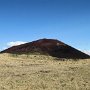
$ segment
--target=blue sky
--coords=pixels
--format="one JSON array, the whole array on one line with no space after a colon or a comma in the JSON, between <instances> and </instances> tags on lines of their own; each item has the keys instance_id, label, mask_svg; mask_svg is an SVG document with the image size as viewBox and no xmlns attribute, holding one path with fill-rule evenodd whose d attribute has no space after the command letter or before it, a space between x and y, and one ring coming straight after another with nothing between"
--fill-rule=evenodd
<instances>
[{"instance_id":1,"label":"blue sky","mask_svg":"<svg viewBox=\"0 0 90 90\"><path fill-rule=\"evenodd\" d=\"M29 42L35 40L43 38L51 38L58 39L78 49L85 50L90 50L90 11L90 0L0 0L0 48L1 50L7 47L7 43L12 42L21 41L25 42Z\"/></svg>"}]
</instances>

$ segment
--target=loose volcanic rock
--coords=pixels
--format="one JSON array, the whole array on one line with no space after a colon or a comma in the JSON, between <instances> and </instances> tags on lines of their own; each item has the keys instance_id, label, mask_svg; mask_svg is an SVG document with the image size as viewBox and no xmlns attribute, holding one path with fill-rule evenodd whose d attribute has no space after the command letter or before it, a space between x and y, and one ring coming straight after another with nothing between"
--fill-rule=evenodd
<instances>
[{"instance_id":1,"label":"loose volcanic rock","mask_svg":"<svg viewBox=\"0 0 90 90\"><path fill-rule=\"evenodd\" d=\"M3 53L15 53L22 54L35 53L36 52L42 54L46 54L50 55L54 57L61 58L76 59L85 59L90 58L90 56L72 47L58 40L54 39L40 39L38 40L24 44L16 46L11 47L3 51L0 52Z\"/></svg>"}]
</instances>

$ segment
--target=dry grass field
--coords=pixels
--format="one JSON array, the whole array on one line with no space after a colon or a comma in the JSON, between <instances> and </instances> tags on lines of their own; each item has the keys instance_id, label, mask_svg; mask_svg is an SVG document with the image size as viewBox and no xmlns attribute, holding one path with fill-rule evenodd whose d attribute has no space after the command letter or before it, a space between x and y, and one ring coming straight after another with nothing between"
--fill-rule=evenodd
<instances>
[{"instance_id":1,"label":"dry grass field","mask_svg":"<svg viewBox=\"0 0 90 90\"><path fill-rule=\"evenodd\" d=\"M17 56L17 55L4 54L0 54L0 90L90 90L90 60L67 60L63 61L63 59L61 60L59 60L49 56L39 55L21 55Z\"/></svg>"}]
</instances>

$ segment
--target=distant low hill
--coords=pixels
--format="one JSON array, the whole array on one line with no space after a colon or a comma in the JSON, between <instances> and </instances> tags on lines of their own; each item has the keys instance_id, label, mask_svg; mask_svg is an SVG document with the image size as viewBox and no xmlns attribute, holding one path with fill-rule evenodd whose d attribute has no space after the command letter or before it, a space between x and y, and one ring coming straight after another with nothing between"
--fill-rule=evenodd
<instances>
[{"instance_id":1,"label":"distant low hill","mask_svg":"<svg viewBox=\"0 0 90 90\"><path fill-rule=\"evenodd\" d=\"M54 57L62 58L75 59L85 59L90 58L90 56L72 47L58 40L54 39L41 39L34 41L24 44L16 46L11 47L3 51L0 52L3 53L12 53L16 54L14 53L21 54L36 53L36 52L42 54L46 54L50 55Z\"/></svg>"}]
</instances>

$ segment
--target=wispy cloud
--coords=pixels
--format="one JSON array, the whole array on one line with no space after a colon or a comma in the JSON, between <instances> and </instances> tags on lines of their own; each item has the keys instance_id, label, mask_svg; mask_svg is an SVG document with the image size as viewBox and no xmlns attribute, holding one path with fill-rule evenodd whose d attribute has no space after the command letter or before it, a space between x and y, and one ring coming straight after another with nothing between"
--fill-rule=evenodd
<instances>
[{"instance_id":1,"label":"wispy cloud","mask_svg":"<svg viewBox=\"0 0 90 90\"><path fill-rule=\"evenodd\" d=\"M19 41L11 41L13 42L8 42L7 45L9 47L20 45L25 43L27 42Z\"/></svg>"},{"instance_id":2,"label":"wispy cloud","mask_svg":"<svg viewBox=\"0 0 90 90\"><path fill-rule=\"evenodd\" d=\"M83 52L89 55L90 55L90 50L84 50Z\"/></svg>"},{"instance_id":3,"label":"wispy cloud","mask_svg":"<svg viewBox=\"0 0 90 90\"><path fill-rule=\"evenodd\" d=\"M0 47L0 51L4 50L10 47L20 45L28 42L18 41L12 41L7 43L6 44L6 45L1 48Z\"/></svg>"}]
</instances>

